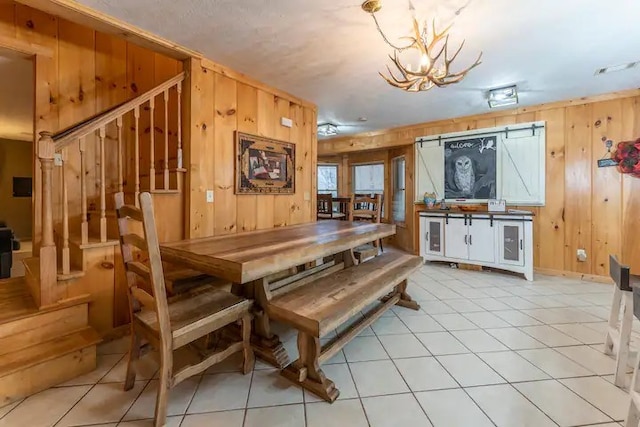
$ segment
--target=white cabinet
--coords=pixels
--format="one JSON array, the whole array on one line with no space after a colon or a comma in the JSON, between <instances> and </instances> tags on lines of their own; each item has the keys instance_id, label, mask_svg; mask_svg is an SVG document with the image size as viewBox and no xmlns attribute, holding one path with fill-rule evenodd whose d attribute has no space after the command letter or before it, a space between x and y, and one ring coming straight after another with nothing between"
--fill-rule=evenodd
<instances>
[{"instance_id":1,"label":"white cabinet","mask_svg":"<svg viewBox=\"0 0 640 427\"><path fill-rule=\"evenodd\" d=\"M420 224L421 228L420 232L421 240L421 255L444 256L444 218L420 218Z\"/></svg>"},{"instance_id":2,"label":"white cabinet","mask_svg":"<svg viewBox=\"0 0 640 427\"><path fill-rule=\"evenodd\" d=\"M496 213L446 213L442 211L420 213L420 252L426 261L439 261L456 262L487 266L522 273L529 280L533 280L533 228L531 215Z\"/></svg>"},{"instance_id":3,"label":"white cabinet","mask_svg":"<svg viewBox=\"0 0 640 427\"><path fill-rule=\"evenodd\" d=\"M519 222L498 221L499 237L499 263L503 264L507 264L520 266L524 266L524 249L523 224Z\"/></svg>"},{"instance_id":4,"label":"white cabinet","mask_svg":"<svg viewBox=\"0 0 640 427\"><path fill-rule=\"evenodd\" d=\"M468 259L468 226L466 217L462 216L453 217L451 216L445 220L446 224L445 241L444 253L447 258Z\"/></svg>"},{"instance_id":5,"label":"white cabinet","mask_svg":"<svg viewBox=\"0 0 640 427\"><path fill-rule=\"evenodd\" d=\"M491 221L489 216L481 216L477 217L469 216L468 240L469 246L469 260L490 263L495 261L495 223Z\"/></svg>"}]
</instances>

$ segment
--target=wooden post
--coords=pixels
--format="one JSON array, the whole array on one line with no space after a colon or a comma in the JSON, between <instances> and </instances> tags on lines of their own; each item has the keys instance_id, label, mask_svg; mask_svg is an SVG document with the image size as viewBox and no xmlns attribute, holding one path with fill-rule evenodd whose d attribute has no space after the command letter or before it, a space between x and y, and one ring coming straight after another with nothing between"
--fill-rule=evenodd
<instances>
[{"instance_id":1,"label":"wooden post","mask_svg":"<svg viewBox=\"0 0 640 427\"><path fill-rule=\"evenodd\" d=\"M80 166L81 194L81 238L82 244L88 244L88 223L87 200L86 175L85 140L84 137L79 139L80 162Z\"/></svg>"},{"instance_id":2,"label":"wooden post","mask_svg":"<svg viewBox=\"0 0 640 427\"><path fill-rule=\"evenodd\" d=\"M49 305L55 302L55 287L57 283L57 262L56 249L54 241L52 196L53 188L52 176L55 151L55 144L52 138L52 133L43 131L38 142L38 156L41 164L42 182L42 238L39 255L40 261L40 291L38 295L34 295L37 306L44 306Z\"/></svg>"},{"instance_id":3,"label":"wooden post","mask_svg":"<svg viewBox=\"0 0 640 427\"><path fill-rule=\"evenodd\" d=\"M154 119L155 101L153 96L149 101L150 111L150 158L149 185L150 191L155 190L155 132Z\"/></svg>"},{"instance_id":4,"label":"wooden post","mask_svg":"<svg viewBox=\"0 0 640 427\"><path fill-rule=\"evenodd\" d=\"M134 196L135 200L135 206L139 207L140 181L139 158L139 126L140 110L138 105L134 109L135 135L134 156L134 160L135 188L135 192Z\"/></svg>"},{"instance_id":5,"label":"wooden post","mask_svg":"<svg viewBox=\"0 0 640 427\"><path fill-rule=\"evenodd\" d=\"M70 261L69 238L69 223L68 200L68 190L66 176L66 149L63 155L61 172L62 174L62 198L63 218L62 225L63 229L62 232L63 236L62 251L62 270L63 274L70 274Z\"/></svg>"},{"instance_id":6,"label":"wooden post","mask_svg":"<svg viewBox=\"0 0 640 427\"><path fill-rule=\"evenodd\" d=\"M182 169L183 167L182 139L182 120L181 116L182 88L182 81L176 85L177 93L177 117L178 121L177 132L177 169Z\"/></svg>"},{"instance_id":7,"label":"wooden post","mask_svg":"<svg viewBox=\"0 0 640 427\"><path fill-rule=\"evenodd\" d=\"M168 116L169 98L169 91L167 88L164 92L164 122L165 126L164 133L165 138L164 139L164 189L169 189L169 122Z\"/></svg>"},{"instance_id":8,"label":"wooden post","mask_svg":"<svg viewBox=\"0 0 640 427\"><path fill-rule=\"evenodd\" d=\"M103 126L98 130L99 138L100 160L100 242L107 242L107 231L106 208L106 194L105 161L105 140L106 134L105 127Z\"/></svg>"},{"instance_id":9,"label":"wooden post","mask_svg":"<svg viewBox=\"0 0 640 427\"><path fill-rule=\"evenodd\" d=\"M122 154L122 130L123 120L122 115L116 119L117 135L118 140L117 153L118 175L118 192L124 192L123 164Z\"/></svg>"}]
</instances>

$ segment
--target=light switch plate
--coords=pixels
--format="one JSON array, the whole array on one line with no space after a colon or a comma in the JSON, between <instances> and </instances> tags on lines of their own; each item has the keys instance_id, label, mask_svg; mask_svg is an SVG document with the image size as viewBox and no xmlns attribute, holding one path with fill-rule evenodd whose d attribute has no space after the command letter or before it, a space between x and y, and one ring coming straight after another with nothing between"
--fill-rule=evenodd
<instances>
[{"instance_id":1,"label":"light switch plate","mask_svg":"<svg viewBox=\"0 0 640 427\"><path fill-rule=\"evenodd\" d=\"M281 120L281 125L285 127L291 128L293 124L292 119L286 118L287 117L282 117Z\"/></svg>"},{"instance_id":2,"label":"light switch plate","mask_svg":"<svg viewBox=\"0 0 640 427\"><path fill-rule=\"evenodd\" d=\"M214 191L212 190L207 190L206 193L206 199L207 203L213 203L214 201Z\"/></svg>"},{"instance_id":3,"label":"light switch plate","mask_svg":"<svg viewBox=\"0 0 640 427\"><path fill-rule=\"evenodd\" d=\"M306 191L304 193L304 200L306 201L310 201L311 199L310 192Z\"/></svg>"},{"instance_id":4,"label":"light switch plate","mask_svg":"<svg viewBox=\"0 0 640 427\"><path fill-rule=\"evenodd\" d=\"M63 162L62 153L54 153L54 166L62 166L63 164Z\"/></svg>"}]
</instances>

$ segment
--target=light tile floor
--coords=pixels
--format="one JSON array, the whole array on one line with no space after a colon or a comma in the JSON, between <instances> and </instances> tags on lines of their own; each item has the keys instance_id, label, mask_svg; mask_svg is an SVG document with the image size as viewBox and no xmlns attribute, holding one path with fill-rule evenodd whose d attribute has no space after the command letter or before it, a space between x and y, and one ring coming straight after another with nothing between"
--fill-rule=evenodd
<instances>
[{"instance_id":1,"label":"light tile floor","mask_svg":"<svg viewBox=\"0 0 640 427\"><path fill-rule=\"evenodd\" d=\"M446 427L468 426L529 427L596 425L602 427L618 426L627 412L628 394L612 384L614 360L601 352L612 290L611 286L538 275L534 284L508 274L464 271L438 265L426 265L412 277L409 289L423 308L418 312L395 307L344 348L323 367L326 375L334 381L342 394L331 406L279 376L278 371L259 361L253 374L240 375L238 357L210 369L203 375L188 380L172 390L167 425L174 427L268 427L272 426L295 427L400 427L423 426ZM122 390L126 365L127 339L100 345L97 371L0 409L0 427L79 426L150 426L154 410L157 368L150 359L145 359L135 387L127 393ZM278 328L292 359L296 357L294 331Z\"/></svg>"}]
</instances>

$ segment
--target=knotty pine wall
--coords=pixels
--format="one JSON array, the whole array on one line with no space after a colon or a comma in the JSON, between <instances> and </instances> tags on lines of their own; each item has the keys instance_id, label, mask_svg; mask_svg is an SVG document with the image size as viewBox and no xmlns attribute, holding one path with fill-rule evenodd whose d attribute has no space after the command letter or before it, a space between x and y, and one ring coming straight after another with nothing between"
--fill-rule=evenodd
<instances>
[{"instance_id":1,"label":"knotty pine wall","mask_svg":"<svg viewBox=\"0 0 640 427\"><path fill-rule=\"evenodd\" d=\"M370 149L388 149L405 146L410 150L415 137L542 120L546 121L546 205L542 207L521 207L536 212L534 224L534 264L539 269L603 276L608 275L608 254L618 254L623 261L631 266L634 273L640 274L640 245L636 236L640 223L640 179L622 175L614 168L598 168L596 162L607 153L602 141L605 136L615 142L640 138L640 94L636 91L622 93L500 112L415 125L361 135L321 141L318 148L321 159L338 154L352 158L352 153ZM417 241L415 214L407 223L408 232L416 238L410 248L415 248ZM587 262L577 262L576 251L579 247L587 250ZM407 168L413 169L413 163L407 160Z\"/></svg>"},{"instance_id":2,"label":"knotty pine wall","mask_svg":"<svg viewBox=\"0 0 640 427\"><path fill-rule=\"evenodd\" d=\"M191 237L203 237L276 227L313 221L315 217L317 139L316 134L317 112L315 106L298 101L280 92L236 75L231 75L198 59L188 61L189 82L185 85L188 91L186 101L192 113L189 121L185 120L185 139L190 141L185 156L190 173L187 177L188 203L185 234ZM235 135L237 131L273 138L295 144L295 195L235 195ZM280 124L281 116L293 119L293 128L287 128ZM206 190L214 190L214 203L206 203Z\"/></svg>"},{"instance_id":3,"label":"knotty pine wall","mask_svg":"<svg viewBox=\"0 0 640 427\"><path fill-rule=\"evenodd\" d=\"M77 123L113 106L137 96L179 73L182 69L181 62L130 43L114 36L105 34L11 1L3 0L0 4L0 35L48 48L53 52L52 58L40 57L36 67L35 134L44 131L56 132ZM69 191L70 228L72 235L78 232L80 209L80 176L78 147L74 143L65 153L68 171L67 176ZM99 186L99 153L96 138L87 137L87 187L90 207L97 206ZM117 190L117 184L115 171L117 167L115 127L108 127L106 142L107 195ZM145 132L140 139L141 171L149 170L150 119L148 111L142 111L139 125ZM40 218L39 188L40 184L39 163L34 155L35 184L34 201L34 242L39 242ZM125 177L133 170L133 158L131 121L125 118L123 132L126 154ZM176 93L172 93L170 112L170 152L175 153L177 129ZM164 141L163 128L164 115L162 102L156 101L155 122L156 141ZM59 169L54 170L54 215L57 221L61 218L61 199L57 191L61 189ZM171 228L180 230L179 238L182 234L180 224L176 224ZM156 161L161 158L157 148ZM108 197L107 203L112 206L112 199Z\"/></svg>"}]
</instances>

